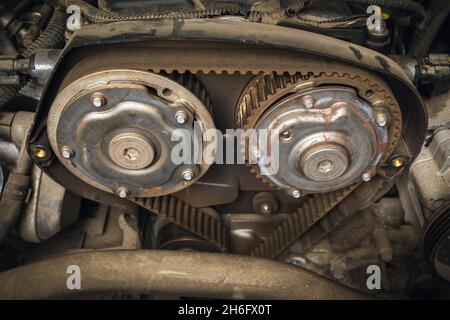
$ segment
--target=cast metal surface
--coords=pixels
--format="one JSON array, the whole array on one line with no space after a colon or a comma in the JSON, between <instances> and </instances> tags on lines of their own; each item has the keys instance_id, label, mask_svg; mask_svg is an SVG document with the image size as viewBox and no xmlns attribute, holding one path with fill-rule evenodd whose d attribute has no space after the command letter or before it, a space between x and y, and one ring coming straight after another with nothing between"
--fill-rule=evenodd
<instances>
[{"instance_id":1,"label":"cast metal surface","mask_svg":"<svg viewBox=\"0 0 450 320\"><path fill-rule=\"evenodd\" d=\"M133 202L155 214L178 226L182 229L192 233L202 239L207 241L219 251L226 252L228 248L228 231L222 223L221 219L217 214L212 214L205 208L195 208L171 195L169 196L142 198L137 198L131 199Z\"/></svg>"},{"instance_id":2,"label":"cast metal surface","mask_svg":"<svg viewBox=\"0 0 450 320\"><path fill-rule=\"evenodd\" d=\"M199 125L201 131L214 128L214 123L204 103L188 90L170 79L153 73L134 70L108 70L91 74L74 81L62 90L53 104L48 121L48 133L53 150L59 159L69 171L98 189L117 194L123 198L129 196L137 197L156 196L175 192L192 184L205 173L209 165L203 162L197 166L197 159L191 158L191 164L176 164L171 158L171 153L178 141L173 138L177 129L184 129L187 135L194 136L194 120ZM187 118L181 124L177 118L181 111ZM204 147L213 142L204 142ZM187 180L187 171L192 173Z\"/></svg>"},{"instance_id":3,"label":"cast metal surface","mask_svg":"<svg viewBox=\"0 0 450 320\"><path fill-rule=\"evenodd\" d=\"M411 85L397 66L384 56L360 47L351 45L324 37L317 37L302 31L294 32L286 28L261 26L242 24L223 24L219 22L205 22L200 26L194 21L186 21L181 27L177 28L165 22L158 23L149 39L193 40L198 39L205 40L206 35L211 36L220 49L212 47L192 48L185 42L180 41L176 51L162 45L142 44L145 47L123 48L122 52L102 52L101 61L107 66L109 61L121 61L124 66L170 72L174 70L208 73L212 71L219 73L249 72L253 74L266 73L266 77L271 77L271 72L275 71L280 75L289 71L290 76L274 76L275 81L268 81L263 84L274 89L275 94L264 96L264 102L269 106L289 92L285 83L304 84L310 82L312 87L330 84L349 87L358 88L357 95L369 103L378 107L387 112L387 119L378 119L381 130L386 130L390 139L380 163L384 163L398 146L402 130L401 115L396 99L400 99L402 106L416 110L420 102L414 91L410 94ZM345 189L311 198L298 215L293 214L290 222L279 227L276 234L271 234L267 243L263 245L265 252L263 256L276 256L295 242L318 222L325 221L331 230L338 219L324 220L337 204L348 196L356 186L352 185ZM405 115L408 120L403 136L409 147L402 149L407 157L414 157L423 132L420 124L415 134L410 133L411 123L419 122L423 114L421 108L410 117ZM76 46L83 46L97 37L89 27L76 33L65 52L67 57ZM327 156L333 155L342 171L346 171L351 164L342 147L333 144L327 147ZM148 27L155 24L151 22L139 22L129 34L129 39L143 39L148 33ZM123 33L112 30L111 26L122 28L121 23L115 23L108 28L100 27L102 38L112 42L120 40ZM304 163L314 163L316 152L305 153L303 164L311 180L324 178ZM387 86L375 73L388 75L389 83L395 89L395 97ZM330 163L318 161L321 173L332 172ZM56 161L49 169L53 175L63 171ZM246 44L245 53L239 45L231 45L238 38ZM318 55L331 57L349 64L323 59L318 59ZM368 184L377 183L379 178L374 171ZM51 92L48 99L41 104L41 117L51 97ZM142 53L139 59L130 58L130 52L137 54ZM295 50L273 50L261 45ZM185 117L174 117L176 123L181 124ZM99 57L91 52L86 55L95 60ZM271 211L263 203L261 207L265 213ZM183 224L179 216L175 216L177 223ZM80 187L84 184L77 180L74 184ZM338 178L343 175L338 171L334 174ZM295 78L300 70L303 76ZM177 45L177 41L173 41L170 46ZM385 180L392 178L390 172ZM367 69L375 70L374 74Z\"/></svg>"},{"instance_id":4,"label":"cast metal surface","mask_svg":"<svg viewBox=\"0 0 450 320\"><path fill-rule=\"evenodd\" d=\"M291 75L262 75L257 77L249 84L239 100L235 115L236 126L246 129L257 127L260 120L271 114L271 107L274 102L289 94L294 94L285 100L295 99L297 93L300 97L300 110L305 113L311 112L317 100L310 95L301 94L307 90L327 90L325 86L330 83L339 83L358 91L348 91L353 95L349 102L345 103L345 113L354 103L367 112L372 116L367 125L367 113L359 115L360 125L357 131L359 134L372 131L373 141L377 144L369 146L367 142L362 145L375 152L366 162L362 161L359 174L335 191L326 193L315 193L287 219L282 223L265 239L255 246L252 251L252 255L275 258L292 245L309 229L319 221L358 186L355 180L369 182L375 172L375 166L380 167L388 158L399 142L402 123L400 110L388 87L379 79L373 75L365 74L367 78L346 73L340 74L339 72L327 74L318 70L316 76L310 74L303 78L301 74ZM340 139L346 143L340 145L332 144L331 154L339 161L341 167L346 167L352 158L347 157L343 148L348 144L347 139ZM390 122L387 129L373 122L381 108L382 112L389 115ZM250 169L269 184L278 187L269 176L262 176L259 165L250 165ZM293 140L294 130L290 127L280 127L281 137L280 145L283 146L283 133L290 129L288 143ZM319 128L322 132L334 127L330 124L330 117L326 118L329 122L319 121ZM338 138L344 132L353 139L354 132L347 130L346 126L338 126ZM294 170L288 171L287 176L298 173L298 153L294 165ZM328 163L322 163L321 169L326 171L330 167ZM293 197L298 197L293 193L301 191L287 188ZM275 125L283 122L273 117ZM353 143L354 148L358 150L361 146ZM323 185L324 181L311 181ZM306 153L306 157L310 160L311 153ZM323 142L319 133L319 145ZM325 188L330 182L325 181ZM319 161L328 160L328 157ZM366 172L370 167L370 173ZM357 98L356 95L365 99Z\"/></svg>"},{"instance_id":5,"label":"cast metal surface","mask_svg":"<svg viewBox=\"0 0 450 320\"><path fill-rule=\"evenodd\" d=\"M21 238L28 242L37 243L42 242L57 234L77 220L79 213L81 200L79 196L73 194L55 182L44 173L36 166L32 168L31 181L31 185L32 193L28 202L25 207L20 219L18 228Z\"/></svg>"},{"instance_id":6,"label":"cast metal surface","mask_svg":"<svg viewBox=\"0 0 450 320\"><path fill-rule=\"evenodd\" d=\"M422 151L410 168L410 172L415 184L421 203L429 210L436 210L450 202L450 129L446 127L439 127L435 131L431 142L429 146L424 147Z\"/></svg>"},{"instance_id":7,"label":"cast metal surface","mask_svg":"<svg viewBox=\"0 0 450 320\"><path fill-rule=\"evenodd\" d=\"M361 180L362 176L368 172L374 172L386 148L388 141L386 128L377 124L377 112L365 101L357 97L355 91L349 88L332 86L300 90L271 106L256 122L254 129L266 129L277 132L281 132L281 137L271 134L270 139L280 139L279 148L279 171L273 175L262 176L278 188L288 190L294 188L307 193L318 192L328 192L346 187ZM263 165L259 164L259 172L264 173ZM259 159L259 163L266 161L264 156ZM289 137L283 137L284 132L289 132Z\"/></svg>"}]
</instances>

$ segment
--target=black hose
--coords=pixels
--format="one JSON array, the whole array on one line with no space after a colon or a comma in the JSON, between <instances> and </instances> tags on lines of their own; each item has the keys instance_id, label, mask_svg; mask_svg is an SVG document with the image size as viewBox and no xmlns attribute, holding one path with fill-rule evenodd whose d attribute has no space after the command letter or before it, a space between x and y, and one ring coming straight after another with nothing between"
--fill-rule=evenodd
<instances>
[{"instance_id":1,"label":"black hose","mask_svg":"<svg viewBox=\"0 0 450 320\"><path fill-rule=\"evenodd\" d=\"M65 41L64 34L66 26L66 14L60 10L56 9L55 10L44 32L35 40L31 46L24 51L21 55L26 58L28 58L39 49L55 49L64 47ZM10 101L16 96L17 96L21 87L19 86L0 86L0 109Z\"/></svg>"},{"instance_id":2,"label":"black hose","mask_svg":"<svg viewBox=\"0 0 450 320\"><path fill-rule=\"evenodd\" d=\"M107 23L121 21L138 21L147 20L170 19L196 19L207 18L226 15L243 16L252 21L260 21L263 17L264 14L256 11L219 8L200 10L179 11L175 12L155 13L147 13L140 15L119 15L113 14L98 8L82 0L60 0L59 4L63 7L66 8L72 5L78 6L86 19L89 23Z\"/></svg>"},{"instance_id":3,"label":"black hose","mask_svg":"<svg viewBox=\"0 0 450 320\"><path fill-rule=\"evenodd\" d=\"M408 50L408 55L418 58L420 58L426 55L430 49L432 44L442 25L446 19L450 12L450 1L446 0L431 0L428 5L428 11L429 13L426 19L424 27L420 30L415 33Z\"/></svg>"}]
</instances>

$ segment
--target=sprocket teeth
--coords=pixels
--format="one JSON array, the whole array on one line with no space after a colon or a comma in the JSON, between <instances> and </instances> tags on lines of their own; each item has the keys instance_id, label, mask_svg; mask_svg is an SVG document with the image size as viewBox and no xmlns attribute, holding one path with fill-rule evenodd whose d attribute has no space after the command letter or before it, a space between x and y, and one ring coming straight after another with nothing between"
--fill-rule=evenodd
<instances>
[{"instance_id":1,"label":"sprocket teeth","mask_svg":"<svg viewBox=\"0 0 450 320\"><path fill-rule=\"evenodd\" d=\"M373 97L380 98L384 101L384 106L388 108L393 119L389 134L390 142L381 160L382 162L386 160L394 150L400 138L402 124L401 113L398 105L389 89L374 76L374 79L364 78L357 74L351 74L347 72L313 70L292 75L285 73L278 75L274 73L267 75L258 75L248 86L240 98L236 112L235 123L238 128L251 129L259 116L269 108L273 101L281 97L280 92L284 94L289 93L289 87L293 87L291 92L295 92L296 88L299 84L314 80L314 83L350 84L358 88L357 83L365 87L364 92L373 91ZM317 223L333 208L357 187L359 183L328 193L310 195L302 205L264 239L257 244L251 252L251 256L259 256L269 258L275 258L296 241L310 228ZM274 184L260 174L259 166L246 163L250 170L261 180L272 188L278 188ZM245 152L246 146L242 145Z\"/></svg>"}]
</instances>

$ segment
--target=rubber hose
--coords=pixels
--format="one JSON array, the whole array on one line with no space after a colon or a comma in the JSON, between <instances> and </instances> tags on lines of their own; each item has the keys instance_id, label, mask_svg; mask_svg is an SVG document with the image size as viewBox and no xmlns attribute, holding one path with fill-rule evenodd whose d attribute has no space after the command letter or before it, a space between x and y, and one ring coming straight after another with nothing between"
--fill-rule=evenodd
<instances>
[{"instance_id":1,"label":"rubber hose","mask_svg":"<svg viewBox=\"0 0 450 320\"><path fill-rule=\"evenodd\" d=\"M39 49L55 49L64 47L65 41L64 34L66 26L66 14L59 9L55 9L55 10L49 22L47 27L33 43L30 47L25 50L22 54L23 57L28 58L36 51ZM0 109L10 101L16 96L17 96L21 87L19 86L0 86Z\"/></svg>"},{"instance_id":2,"label":"rubber hose","mask_svg":"<svg viewBox=\"0 0 450 320\"><path fill-rule=\"evenodd\" d=\"M415 33L410 45L408 52L408 55L418 58L421 58L427 54L430 49L435 38L441 28L443 24L450 12L450 1L446 0L433 0L428 3L428 14L427 18L425 22L424 28Z\"/></svg>"},{"instance_id":3,"label":"rubber hose","mask_svg":"<svg viewBox=\"0 0 450 320\"><path fill-rule=\"evenodd\" d=\"M195 252L147 250L117 250L107 251L100 250L66 255L22 266L0 273L0 299L46 299L70 297L75 294L88 296L92 294L117 292L150 295L169 295L187 297L226 299L374 299L370 295L354 290L307 270L276 261L238 255ZM70 275L66 273L68 266L78 266L80 273L81 290L69 290L66 284Z\"/></svg>"}]
</instances>

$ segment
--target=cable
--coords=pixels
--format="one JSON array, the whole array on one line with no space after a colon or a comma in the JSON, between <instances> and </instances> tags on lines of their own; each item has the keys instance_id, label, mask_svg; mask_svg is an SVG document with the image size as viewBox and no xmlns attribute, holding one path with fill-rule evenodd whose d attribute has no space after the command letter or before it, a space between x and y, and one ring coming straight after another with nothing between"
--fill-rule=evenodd
<instances>
[{"instance_id":1,"label":"cable","mask_svg":"<svg viewBox=\"0 0 450 320\"><path fill-rule=\"evenodd\" d=\"M66 8L72 5L78 6L88 22L93 23L104 23L122 21L138 21L147 20L170 19L196 19L207 18L226 15L244 16L248 18L249 20L259 22L263 18L264 14L259 12L248 10L225 9L219 8L200 10L183 11L177 12L155 13L148 13L141 15L118 15L109 13L94 6L82 0L62 0L58 3L63 7Z\"/></svg>"},{"instance_id":2,"label":"cable","mask_svg":"<svg viewBox=\"0 0 450 320\"><path fill-rule=\"evenodd\" d=\"M60 10L55 9L46 29L41 34L33 43L30 47L25 50L22 54L23 57L28 58L38 49L48 49L61 48L64 46L65 42L64 34L66 26L66 14ZM20 86L0 86L0 109L5 105L11 101L15 96L17 96L21 88Z\"/></svg>"}]
</instances>

